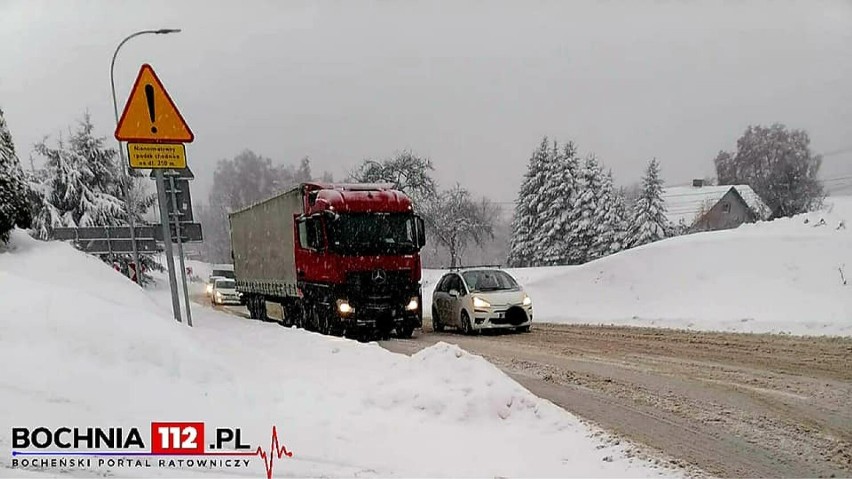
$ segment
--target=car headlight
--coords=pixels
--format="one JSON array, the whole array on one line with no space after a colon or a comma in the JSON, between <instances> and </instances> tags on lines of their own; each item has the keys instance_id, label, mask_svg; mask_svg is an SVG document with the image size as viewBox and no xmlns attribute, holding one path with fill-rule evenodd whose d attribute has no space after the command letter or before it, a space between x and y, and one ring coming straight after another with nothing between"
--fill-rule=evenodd
<instances>
[{"instance_id":1,"label":"car headlight","mask_svg":"<svg viewBox=\"0 0 852 479\"><path fill-rule=\"evenodd\" d=\"M413 296L408 304L407 304L405 309L409 311L415 311L418 309L419 305L418 298L414 297Z\"/></svg>"},{"instance_id":2,"label":"car headlight","mask_svg":"<svg viewBox=\"0 0 852 479\"><path fill-rule=\"evenodd\" d=\"M474 296L473 298L473 302L474 308L488 308L492 305L491 304L484 300L478 297Z\"/></svg>"},{"instance_id":3,"label":"car headlight","mask_svg":"<svg viewBox=\"0 0 852 479\"><path fill-rule=\"evenodd\" d=\"M531 298L527 295L525 293L522 303L525 306L530 306L532 303Z\"/></svg>"},{"instance_id":4,"label":"car headlight","mask_svg":"<svg viewBox=\"0 0 852 479\"><path fill-rule=\"evenodd\" d=\"M354 308L345 300L338 300L338 309L339 313L344 314L350 314L354 312Z\"/></svg>"}]
</instances>

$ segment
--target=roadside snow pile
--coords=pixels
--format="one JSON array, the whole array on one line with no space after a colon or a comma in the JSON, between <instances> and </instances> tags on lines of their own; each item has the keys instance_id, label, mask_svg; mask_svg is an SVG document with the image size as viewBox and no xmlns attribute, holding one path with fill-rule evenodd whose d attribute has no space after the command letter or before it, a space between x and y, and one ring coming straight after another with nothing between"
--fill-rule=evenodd
<instances>
[{"instance_id":1,"label":"roadside snow pile","mask_svg":"<svg viewBox=\"0 0 852 479\"><path fill-rule=\"evenodd\" d=\"M272 425L277 426L279 440L295 455L276 461L275 476L414 477L574 476L643 477L674 473L625 456L623 447L604 443L575 417L532 395L485 360L442 343L409 358L378 347L239 318L202 307L193 307L194 329L171 321L166 287L144 292L107 266L62 244L37 242L15 230L10 248L0 253L0 380L0 449L11 450L11 427L138 427L148 446L151 421L205 421L208 431L205 445L211 442L212 427L241 427L243 442L269 449ZM56 475L185 476L206 474L266 477L263 460L252 456L248 469L195 468L151 468L115 467L53 468L45 472ZM10 455L0 456L0 475L19 476L27 471L10 468Z\"/></svg>"},{"instance_id":2,"label":"roadside snow pile","mask_svg":"<svg viewBox=\"0 0 852 479\"><path fill-rule=\"evenodd\" d=\"M399 363L376 385L376 393L370 395L369 402L385 409L418 410L427 412L430 416L443 418L450 422L472 424L491 421L496 418L518 421L536 421L549 415L555 427L571 427L562 414L554 415L553 406L543 402L513 381L494 380L494 367L481 357L470 354L455 345L440 342L434 346L416 353L411 360ZM426 380L436 386L424 391L422 385ZM455 398L463 399L459 401L447 400Z\"/></svg>"},{"instance_id":3,"label":"roadside snow pile","mask_svg":"<svg viewBox=\"0 0 852 479\"><path fill-rule=\"evenodd\" d=\"M737 229L681 236L620 253L580 266L509 270L527 289L533 300L536 322L613 324L727 331L813 335L852 335L852 197L829 198L825 210L770 222L743 225ZM426 275L431 282L429 297L440 272L429 271Z\"/></svg>"}]
</instances>

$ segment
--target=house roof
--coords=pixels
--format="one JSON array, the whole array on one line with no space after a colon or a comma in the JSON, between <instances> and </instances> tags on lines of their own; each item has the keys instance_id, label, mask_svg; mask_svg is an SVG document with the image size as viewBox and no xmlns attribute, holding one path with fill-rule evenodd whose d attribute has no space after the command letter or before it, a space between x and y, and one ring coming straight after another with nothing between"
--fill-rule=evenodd
<instances>
[{"instance_id":1,"label":"house roof","mask_svg":"<svg viewBox=\"0 0 852 479\"><path fill-rule=\"evenodd\" d=\"M682 221L688 225L692 225L703 212L707 212L720 201L723 196L733 188L742 198L759 219L767 219L771 211L749 185L725 185L723 186L707 186L695 187L691 186L671 187L664 188L662 197L665 202L667 210L666 214L670 222L677 224Z\"/></svg>"}]
</instances>

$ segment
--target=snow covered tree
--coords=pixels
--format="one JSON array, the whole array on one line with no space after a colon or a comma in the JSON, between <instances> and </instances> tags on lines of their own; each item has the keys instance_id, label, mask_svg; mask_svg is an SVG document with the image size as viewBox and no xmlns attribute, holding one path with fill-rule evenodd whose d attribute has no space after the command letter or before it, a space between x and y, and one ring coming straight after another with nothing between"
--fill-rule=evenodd
<instances>
[{"instance_id":1,"label":"snow covered tree","mask_svg":"<svg viewBox=\"0 0 852 479\"><path fill-rule=\"evenodd\" d=\"M613 210L614 238L615 241L611 244L609 254L616 253L627 248L626 244L627 230L629 223L629 215L630 209L626 198L626 194L623 188L614 192L613 203Z\"/></svg>"},{"instance_id":2,"label":"snow covered tree","mask_svg":"<svg viewBox=\"0 0 852 479\"><path fill-rule=\"evenodd\" d=\"M510 242L510 250L508 260L508 265L516 267L525 267L538 265L537 250L537 239L541 232L540 213L547 207L540 202L539 195L545 186L546 176L546 169L550 155L548 140L545 136L530 158L527 171L524 176L515 205Z\"/></svg>"},{"instance_id":3,"label":"snow covered tree","mask_svg":"<svg viewBox=\"0 0 852 479\"><path fill-rule=\"evenodd\" d=\"M18 158L15 153L13 141L2 110L0 110L0 243L6 242L12 229L16 227L26 228L30 227L31 219L31 213L28 198L30 191Z\"/></svg>"},{"instance_id":4,"label":"snow covered tree","mask_svg":"<svg viewBox=\"0 0 852 479\"><path fill-rule=\"evenodd\" d=\"M642 190L634 205L632 215L625 242L628 248L639 246L663 239L671 235L672 227L666 215L666 207L662 197L663 187L663 181L660 175L659 163L654 159L650 162L642 181Z\"/></svg>"},{"instance_id":5,"label":"snow covered tree","mask_svg":"<svg viewBox=\"0 0 852 479\"><path fill-rule=\"evenodd\" d=\"M458 185L446 191L439 193L435 199L426 203L424 207L424 222L428 222L433 237L448 250L450 257L450 268L459 265L459 260L464 250L470 242L481 244L488 237L493 237L493 219L489 213L490 209L488 201L476 202L468 191Z\"/></svg>"},{"instance_id":6,"label":"snow covered tree","mask_svg":"<svg viewBox=\"0 0 852 479\"><path fill-rule=\"evenodd\" d=\"M540 256L540 265L551 265L578 264L583 262L584 252L578 247L581 228L582 210L578 207L579 197L583 184L582 169L575 144L569 140L560 153L555 143L547 172L547 179L543 193L544 197L542 203L548 205L549 209L544 211L541 231Z\"/></svg>"},{"instance_id":7,"label":"snow covered tree","mask_svg":"<svg viewBox=\"0 0 852 479\"><path fill-rule=\"evenodd\" d=\"M598 227L597 233L593 241L588 259L591 260L603 257L617 252L622 249L626 227L626 208L623 194L619 191L615 191L612 173L610 170L607 175L602 176L599 199L595 216L595 220Z\"/></svg>"},{"instance_id":8,"label":"snow covered tree","mask_svg":"<svg viewBox=\"0 0 852 479\"><path fill-rule=\"evenodd\" d=\"M143 214L155 203L155 195L146 192L145 179L129 177L123 178L117 159L117 150L105 146L106 138L94 136L94 127L88 114L84 115L67 141L60 137L54 146L49 146L46 139L36 145L36 151L46 159L45 167L28 175L31 188L29 201L35 213L32 234L39 238L48 239L54 227L80 227L119 226L128 224L131 213L138 224L143 223ZM140 258L143 284L151 279L145 272L163 269L153 255L141 254ZM104 255L102 259L109 262L117 261L126 275L129 271L129 266L133 259L131 254L117 254L110 257ZM125 188L134 201L133 213L129 212L123 199Z\"/></svg>"},{"instance_id":9,"label":"snow covered tree","mask_svg":"<svg viewBox=\"0 0 852 479\"><path fill-rule=\"evenodd\" d=\"M50 207L40 212L41 222L51 228L59 226L70 227L111 226L121 224L125 214L123 202L113 194L115 185L96 176L95 172L104 173L109 179L113 175L105 166L99 163L100 158L93 158L85 156L75 148L79 146L79 140L74 138L69 149L61 138L54 149L43 142L36 144L36 150L47 159L46 169L47 173L48 190L46 199Z\"/></svg>"},{"instance_id":10,"label":"snow covered tree","mask_svg":"<svg viewBox=\"0 0 852 479\"><path fill-rule=\"evenodd\" d=\"M392 183L396 188L411 197L417 209L418 203L432 200L436 193L437 185L431 174L434 168L430 159L418 156L409 150L396 153L392 158L379 161L369 159L362 162L356 170L349 175L349 180L361 183Z\"/></svg>"},{"instance_id":11,"label":"snow covered tree","mask_svg":"<svg viewBox=\"0 0 852 479\"><path fill-rule=\"evenodd\" d=\"M733 153L721 151L714 160L719 185L747 184L762 198L772 211L774 217L790 216L815 209L821 206L825 195L822 184L817 178L822 158L811 151L809 146L810 142L807 132L800 130L789 130L782 124L774 124L770 127L756 126L749 126L743 135L737 142L737 151Z\"/></svg>"},{"instance_id":12,"label":"snow covered tree","mask_svg":"<svg viewBox=\"0 0 852 479\"><path fill-rule=\"evenodd\" d=\"M572 235L568 238L571 248L575 253L576 263L584 263L594 258L593 249L598 236L602 233L603 226L600 221L601 212L603 205L601 199L602 190L604 182L602 168L594 155L588 155L583 163L578 176L576 191L577 199L574 205L575 214L577 219L572 228Z\"/></svg>"}]
</instances>

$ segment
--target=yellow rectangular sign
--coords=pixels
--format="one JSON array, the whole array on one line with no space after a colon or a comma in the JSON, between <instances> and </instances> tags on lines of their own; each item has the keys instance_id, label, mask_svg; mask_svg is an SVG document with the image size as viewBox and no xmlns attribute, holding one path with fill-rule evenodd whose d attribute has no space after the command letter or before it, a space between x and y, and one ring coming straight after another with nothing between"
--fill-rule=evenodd
<instances>
[{"instance_id":1,"label":"yellow rectangular sign","mask_svg":"<svg viewBox=\"0 0 852 479\"><path fill-rule=\"evenodd\" d=\"M127 143L128 155L131 168L148 169L182 169L186 168L186 162L185 145L181 144Z\"/></svg>"}]
</instances>

